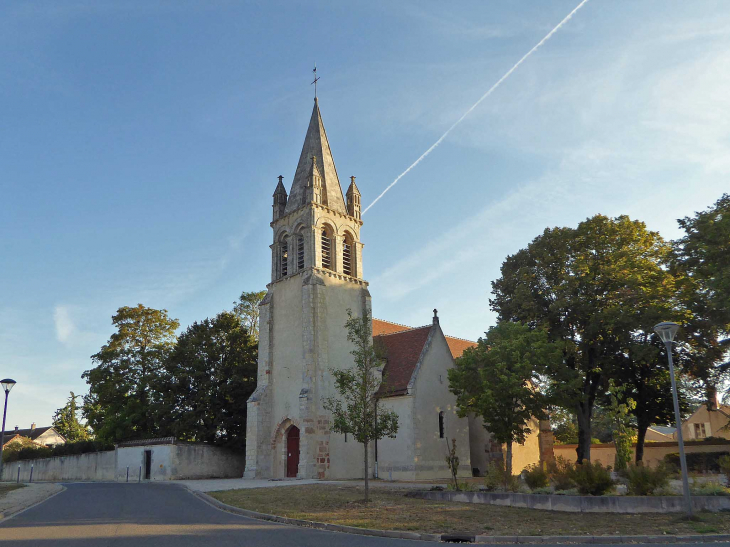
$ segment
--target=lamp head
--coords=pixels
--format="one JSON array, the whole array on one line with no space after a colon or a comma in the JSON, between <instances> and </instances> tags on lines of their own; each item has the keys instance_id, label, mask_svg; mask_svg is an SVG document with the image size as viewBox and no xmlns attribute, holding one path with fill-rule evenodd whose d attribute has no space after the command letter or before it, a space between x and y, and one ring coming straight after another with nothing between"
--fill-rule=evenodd
<instances>
[{"instance_id":1,"label":"lamp head","mask_svg":"<svg viewBox=\"0 0 730 547\"><path fill-rule=\"evenodd\" d=\"M0 381L0 385L2 385L2 387L6 394L9 393L12 388L16 383L14 380L10 379L4 379Z\"/></svg>"},{"instance_id":2,"label":"lamp head","mask_svg":"<svg viewBox=\"0 0 730 547\"><path fill-rule=\"evenodd\" d=\"M673 342L677 332L680 326L676 323L672 322L664 322L657 324L654 328L655 331L660 338L665 344Z\"/></svg>"}]
</instances>

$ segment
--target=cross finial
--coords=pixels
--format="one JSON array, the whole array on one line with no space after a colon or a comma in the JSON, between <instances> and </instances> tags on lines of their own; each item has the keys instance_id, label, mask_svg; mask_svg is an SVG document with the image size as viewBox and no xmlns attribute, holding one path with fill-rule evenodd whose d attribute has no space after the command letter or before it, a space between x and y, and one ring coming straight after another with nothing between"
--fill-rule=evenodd
<instances>
[{"instance_id":1,"label":"cross finial","mask_svg":"<svg viewBox=\"0 0 730 547\"><path fill-rule=\"evenodd\" d=\"M279 175L278 177L279 183L282 183L283 179L283 176Z\"/></svg>"},{"instance_id":2,"label":"cross finial","mask_svg":"<svg viewBox=\"0 0 730 547\"><path fill-rule=\"evenodd\" d=\"M354 176L349 177L351 178L351 184L355 185L353 184L355 184L355 179L356 177Z\"/></svg>"},{"instance_id":3,"label":"cross finial","mask_svg":"<svg viewBox=\"0 0 730 547\"><path fill-rule=\"evenodd\" d=\"M315 101L317 98L317 83L320 78L317 75L317 70L316 63L315 63L313 71L314 77L313 83L312 81L310 85L313 84L315 87Z\"/></svg>"}]
</instances>

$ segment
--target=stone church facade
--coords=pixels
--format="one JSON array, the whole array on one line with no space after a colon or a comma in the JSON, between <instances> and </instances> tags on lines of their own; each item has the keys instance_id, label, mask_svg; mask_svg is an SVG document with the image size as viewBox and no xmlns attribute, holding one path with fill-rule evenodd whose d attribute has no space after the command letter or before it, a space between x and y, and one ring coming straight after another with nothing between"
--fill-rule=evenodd
<instances>
[{"instance_id":1,"label":"stone church facade","mask_svg":"<svg viewBox=\"0 0 730 547\"><path fill-rule=\"evenodd\" d=\"M362 478L362 446L349 437L330 431L330 415L323 407L323 400L336 394L330 369L354 366L345 326L348 308L354 315L371 314L371 297L363 273L360 194L353 176L344 195L316 100L289 194L280 176L273 197L271 282L260 306L259 349L257 387L247 404L246 478ZM456 438L461 463L459 475L471 476L473 470L482 471L491 457L501 457L502 448L491 442L488 433L477 418L459 418L456 414L455 397L448 390L447 370L471 342L443 335L435 312L430 325L414 328L373 319L373 341L385 351L388 392L383 394L383 404L399 414L399 430L396 438L371 443L371 475L395 479L443 478L449 474L445 461L447 439ZM516 460L532 463L540 460L537 426L525 446L515 449Z\"/></svg>"}]
</instances>

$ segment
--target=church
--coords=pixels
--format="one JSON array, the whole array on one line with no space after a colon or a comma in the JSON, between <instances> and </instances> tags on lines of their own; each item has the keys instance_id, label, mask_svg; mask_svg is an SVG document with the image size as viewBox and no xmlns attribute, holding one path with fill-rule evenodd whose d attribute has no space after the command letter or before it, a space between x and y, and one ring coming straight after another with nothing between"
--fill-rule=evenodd
<instances>
[{"instance_id":1,"label":"church","mask_svg":"<svg viewBox=\"0 0 730 547\"><path fill-rule=\"evenodd\" d=\"M361 195L353 176L345 194L342 189L316 98L289 194L280 175L273 197L271 284L260 306L257 388L247 402L246 459L245 478L283 478L287 477L333 479L363 478L363 447L347 435L330 432L330 414L322 407L325 398L337 395L330 369L354 366L345 326L348 308L356 316L371 315L371 296L363 274ZM376 319L372 321L374 344L379 344L386 358L383 374L388 380L388 390L382 397L383 405L399 414L399 428L395 438L386 438L370 444L370 476L391 480L446 479L450 474L446 462L447 440L455 439L460 462L459 477L483 473L490 459L501 458L503 447L492 441L480 418L472 417L458 418L454 395L448 389L447 371L464 350L476 343L443 335L436 309L426 325L414 328ZM545 435L536 421L524 446L514 446L513 467L516 471L541 460Z\"/></svg>"}]
</instances>

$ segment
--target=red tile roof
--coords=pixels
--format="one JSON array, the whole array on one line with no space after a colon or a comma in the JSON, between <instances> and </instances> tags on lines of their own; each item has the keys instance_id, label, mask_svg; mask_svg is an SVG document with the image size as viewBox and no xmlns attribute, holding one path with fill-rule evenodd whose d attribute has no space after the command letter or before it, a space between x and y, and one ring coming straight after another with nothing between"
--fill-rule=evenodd
<instances>
[{"instance_id":1,"label":"red tile roof","mask_svg":"<svg viewBox=\"0 0 730 547\"><path fill-rule=\"evenodd\" d=\"M415 369L431 328L431 325L416 328L376 319L372 319L373 343L386 354L386 363L383 373L386 377L388 395L401 395L406 393L408 385ZM465 349L476 346L476 343L467 340L446 336L447 343L454 359L460 357ZM381 395L385 393L381 388Z\"/></svg>"}]
</instances>

